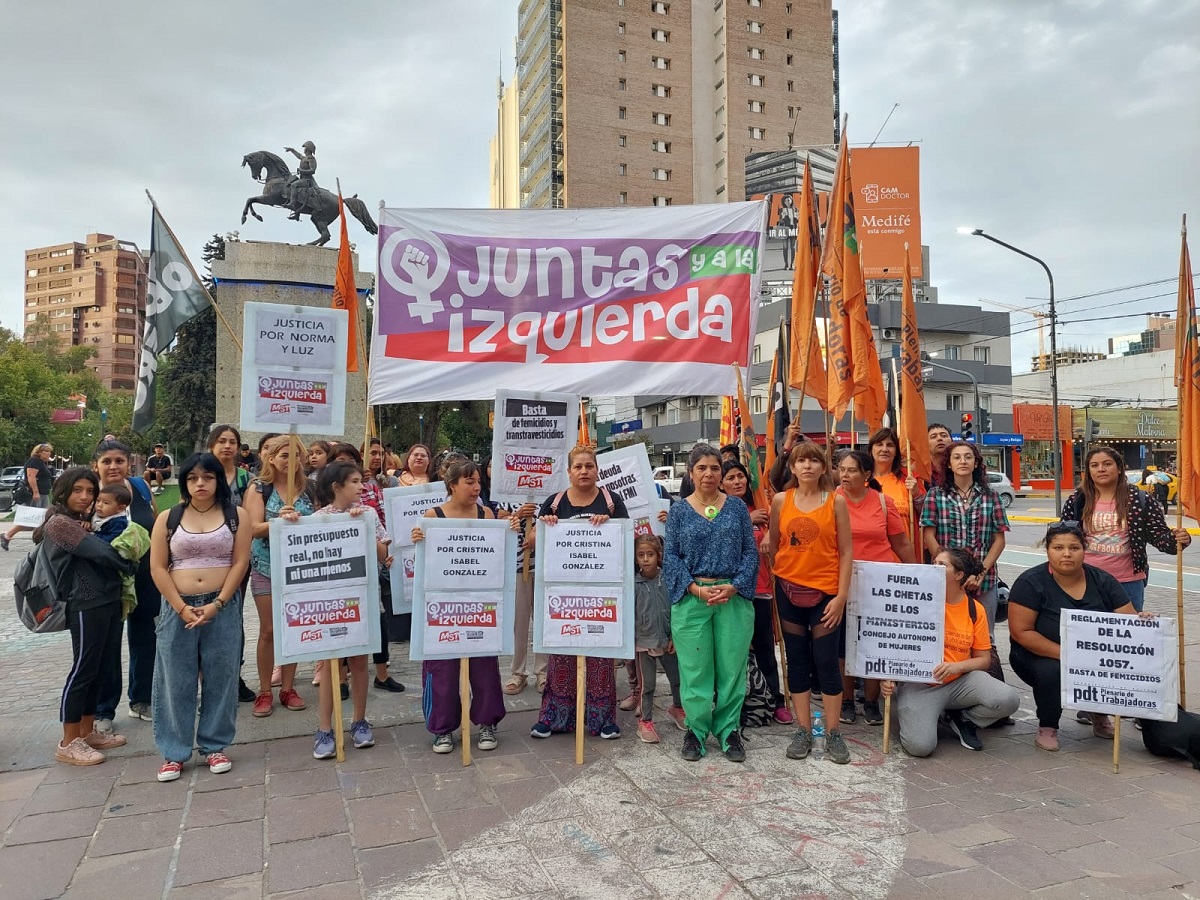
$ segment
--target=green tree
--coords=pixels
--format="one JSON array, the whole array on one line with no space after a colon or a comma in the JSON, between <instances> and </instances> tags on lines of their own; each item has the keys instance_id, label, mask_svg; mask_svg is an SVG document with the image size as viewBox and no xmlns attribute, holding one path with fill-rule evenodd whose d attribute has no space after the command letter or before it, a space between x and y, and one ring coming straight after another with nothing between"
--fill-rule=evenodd
<instances>
[{"instance_id":1,"label":"green tree","mask_svg":"<svg viewBox=\"0 0 1200 900\"><path fill-rule=\"evenodd\" d=\"M192 449L201 447L208 430L215 420L216 316L211 306L179 328L173 348L161 358L158 376L157 420L153 432L155 438ZM203 279L208 290L215 296L216 288L209 265L213 259L224 259L226 241L215 233L203 248L202 257L209 270Z\"/></svg>"}]
</instances>

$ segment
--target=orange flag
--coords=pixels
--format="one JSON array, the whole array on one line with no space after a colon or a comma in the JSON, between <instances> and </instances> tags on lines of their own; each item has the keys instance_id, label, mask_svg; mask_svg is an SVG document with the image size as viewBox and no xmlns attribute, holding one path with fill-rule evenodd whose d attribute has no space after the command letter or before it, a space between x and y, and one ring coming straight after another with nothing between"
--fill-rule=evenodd
<instances>
[{"instance_id":1,"label":"orange flag","mask_svg":"<svg viewBox=\"0 0 1200 900\"><path fill-rule=\"evenodd\" d=\"M900 429L902 445L900 452L907 455L909 473L927 482L931 482L932 463L927 439L926 410L923 392L923 370L908 248L905 244L906 255L903 274L902 303L901 354Z\"/></svg>"},{"instance_id":2,"label":"orange flag","mask_svg":"<svg viewBox=\"0 0 1200 900\"><path fill-rule=\"evenodd\" d=\"M799 212L796 261L793 284L788 375L788 385L802 392L800 403L802 407L804 395L814 398L822 408L828 410L826 375L816 328L816 296L820 283L820 260L821 254L820 227L817 206L814 200L810 163L806 156L802 185L801 206Z\"/></svg>"},{"instance_id":3,"label":"orange flag","mask_svg":"<svg viewBox=\"0 0 1200 900\"><path fill-rule=\"evenodd\" d=\"M354 278L354 269L345 213L341 196L339 191L340 233L340 242L333 295L332 308L348 310L349 314L347 354L346 368L348 372L358 372L358 329L359 307Z\"/></svg>"},{"instance_id":4,"label":"orange flag","mask_svg":"<svg viewBox=\"0 0 1200 900\"><path fill-rule=\"evenodd\" d=\"M746 467L750 478L750 488L756 509L769 509L770 503L762 483L762 471L759 461L756 435L746 399L741 368L734 363L737 381L737 408L739 412L740 424L739 442L741 449L741 460Z\"/></svg>"},{"instance_id":5,"label":"orange flag","mask_svg":"<svg viewBox=\"0 0 1200 900\"><path fill-rule=\"evenodd\" d=\"M740 415L735 397L729 396L724 396L721 403L721 420L719 434L719 441L721 447L738 442L740 437Z\"/></svg>"},{"instance_id":6,"label":"orange flag","mask_svg":"<svg viewBox=\"0 0 1200 900\"><path fill-rule=\"evenodd\" d=\"M1179 277L1176 334L1176 382L1179 400L1179 434L1177 458L1179 485L1178 501L1186 515L1195 518L1200 514L1200 342L1193 276L1187 240L1185 217L1183 229Z\"/></svg>"},{"instance_id":7,"label":"orange flag","mask_svg":"<svg viewBox=\"0 0 1200 900\"><path fill-rule=\"evenodd\" d=\"M593 446L590 437L586 406L586 401L581 397L580 404L579 428L578 445L584 447Z\"/></svg>"}]
</instances>

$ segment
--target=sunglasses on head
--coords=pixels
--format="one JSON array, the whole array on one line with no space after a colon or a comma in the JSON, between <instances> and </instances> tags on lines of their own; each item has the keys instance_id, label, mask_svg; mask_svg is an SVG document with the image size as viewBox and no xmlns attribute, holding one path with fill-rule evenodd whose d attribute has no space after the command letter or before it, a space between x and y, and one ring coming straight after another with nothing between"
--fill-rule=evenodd
<instances>
[{"instance_id":1,"label":"sunglasses on head","mask_svg":"<svg viewBox=\"0 0 1200 900\"><path fill-rule=\"evenodd\" d=\"M1077 534L1083 532L1079 522L1075 520L1061 520L1057 522L1049 525L1046 532L1047 537L1055 536L1065 534Z\"/></svg>"}]
</instances>

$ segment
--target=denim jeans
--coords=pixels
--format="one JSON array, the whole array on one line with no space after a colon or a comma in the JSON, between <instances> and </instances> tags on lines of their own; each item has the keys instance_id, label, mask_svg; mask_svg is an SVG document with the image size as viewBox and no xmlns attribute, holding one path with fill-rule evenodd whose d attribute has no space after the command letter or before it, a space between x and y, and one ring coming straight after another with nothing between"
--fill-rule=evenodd
<instances>
[{"instance_id":1,"label":"denim jeans","mask_svg":"<svg viewBox=\"0 0 1200 900\"><path fill-rule=\"evenodd\" d=\"M157 622L157 647L154 674L152 708L154 739L160 753L167 761L186 762L192 755L194 744L202 754L224 750L235 738L239 662L241 647L241 595L237 594L208 624L189 630L164 598ZM216 598L216 592L182 597L187 605L200 606ZM197 683L201 674L199 721L197 726Z\"/></svg>"},{"instance_id":2,"label":"denim jeans","mask_svg":"<svg viewBox=\"0 0 1200 900\"><path fill-rule=\"evenodd\" d=\"M1143 609L1146 585L1146 580L1142 579L1137 581L1127 582L1120 582L1121 586L1125 592L1136 611L1140 613Z\"/></svg>"}]
</instances>

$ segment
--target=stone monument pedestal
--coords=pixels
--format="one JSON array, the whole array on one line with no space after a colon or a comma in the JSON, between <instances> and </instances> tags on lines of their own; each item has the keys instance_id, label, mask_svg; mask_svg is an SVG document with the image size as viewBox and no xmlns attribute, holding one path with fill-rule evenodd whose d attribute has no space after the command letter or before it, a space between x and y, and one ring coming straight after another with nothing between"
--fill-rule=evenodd
<instances>
[{"instance_id":1,"label":"stone monument pedestal","mask_svg":"<svg viewBox=\"0 0 1200 900\"><path fill-rule=\"evenodd\" d=\"M268 242L230 241L225 244L225 260L212 260L211 269L219 287L216 293L217 307L242 341L243 305L249 301L294 306L330 308L332 303L338 253L336 249ZM224 326L218 321L216 335L216 422L237 424L240 430L241 354ZM356 446L362 445L365 435L366 413L365 365L358 373L349 373L347 382L344 439ZM355 284L359 293L360 309L365 307L363 292L374 287L374 274L358 271L358 256L354 254ZM242 429L242 440L254 448L263 434ZM360 310L360 341L365 358L367 338L361 333L365 317ZM301 434L301 440L310 441L317 436ZM328 441L339 438L320 436Z\"/></svg>"}]
</instances>

